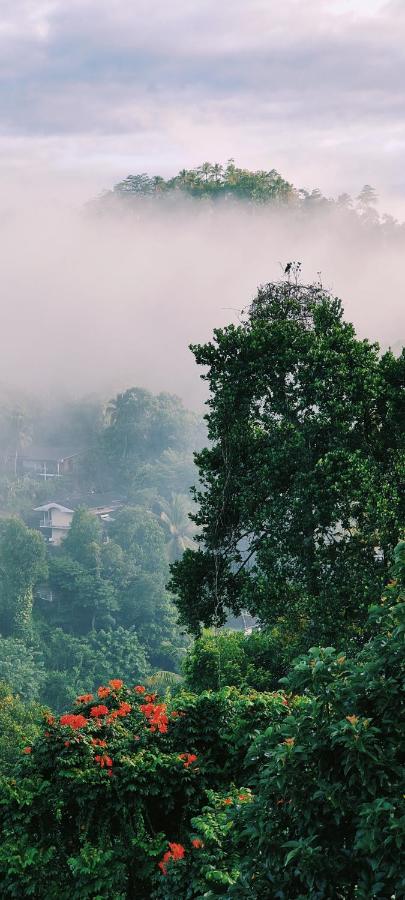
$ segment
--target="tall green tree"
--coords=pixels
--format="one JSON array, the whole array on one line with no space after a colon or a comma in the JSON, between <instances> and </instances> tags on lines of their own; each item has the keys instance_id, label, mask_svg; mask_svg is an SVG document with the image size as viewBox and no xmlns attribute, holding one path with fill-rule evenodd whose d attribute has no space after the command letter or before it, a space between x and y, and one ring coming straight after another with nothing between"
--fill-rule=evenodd
<instances>
[{"instance_id":1,"label":"tall green tree","mask_svg":"<svg viewBox=\"0 0 405 900\"><path fill-rule=\"evenodd\" d=\"M42 537L37 531L27 528L22 521L15 517L3 520L0 524L0 631L5 636L26 636L30 629L33 601L33 590L36 584L47 576L46 548Z\"/></svg>"},{"instance_id":2,"label":"tall green tree","mask_svg":"<svg viewBox=\"0 0 405 900\"><path fill-rule=\"evenodd\" d=\"M204 366L211 393L207 421L211 445L196 456L202 487L195 493L200 507L194 518L201 529L199 550L186 550L182 560L173 565L171 584L183 620L197 632L201 625L224 623L229 608L236 613L245 608L272 626L287 616L290 625L306 630L308 644L361 639L369 603L378 597L387 573L387 563L405 520L403 481L405 470L405 351L398 359L389 352L380 357L378 345L357 338L353 326L344 321L341 302L317 284L302 286L292 265L286 280L262 287L240 325L215 330L213 342L192 348L198 364Z\"/></svg>"}]
</instances>

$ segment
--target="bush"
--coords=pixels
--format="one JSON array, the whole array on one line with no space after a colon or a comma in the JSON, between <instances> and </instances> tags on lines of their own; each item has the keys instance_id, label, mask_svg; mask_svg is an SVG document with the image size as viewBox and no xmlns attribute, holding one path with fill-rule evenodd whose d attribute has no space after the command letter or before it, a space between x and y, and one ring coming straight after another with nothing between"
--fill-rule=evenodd
<instances>
[{"instance_id":1,"label":"bush","mask_svg":"<svg viewBox=\"0 0 405 900\"><path fill-rule=\"evenodd\" d=\"M247 636L240 632L222 630L218 633L208 629L197 639L185 658L183 668L186 683L193 691L216 690L224 685L237 687L243 690L272 691L278 687L280 678L284 676L290 667L292 659L302 651L303 637L298 628L293 632L283 621L278 627L254 632Z\"/></svg>"},{"instance_id":2,"label":"bush","mask_svg":"<svg viewBox=\"0 0 405 900\"><path fill-rule=\"evenodd\" d=\"M114 679L94 696L80 696L73 712L56 720L49 715L35 744L21 748L21 761L12 779L3 783L1 801L0 894L5 897L28 896L54 898L151 898L152 885L164 877L158 865L173 844L192 850L190 819L201 811L207 790L230 791L232 782L242 782L248 777L245 766L246 751L256 731L287 716L288 702L284 695L243 695L232 689L199 695L180 693L174 700L158 701L155 695L148 695L142 685L130 690Z\"/></svg>"},{"instance_id":3,"label":"bush","mask_svg":"<svg viewBox=\"0 0 405 900\"><path fill-rule=\"evenodd\" d=\"M277 898L291 900L338 898L342 900L403 897L405 892L403 758L404 708L403 704L405 605L405 541L396 549L394 575L379 606L371 607L369 625L376 633L365 649L352 660L332 648L314 648L299 660L285 683L287 690L300 692L307 700L294 706L289 715L274 722L254 740L246 762L246 771L252 766L251 795L243 792L224 808L224 797L211 795L210 804L191 824L204 845L197 856L169 868L167 878L158 898L209 898L219 895L229 898Z\"/></svg>"}]
</instances>

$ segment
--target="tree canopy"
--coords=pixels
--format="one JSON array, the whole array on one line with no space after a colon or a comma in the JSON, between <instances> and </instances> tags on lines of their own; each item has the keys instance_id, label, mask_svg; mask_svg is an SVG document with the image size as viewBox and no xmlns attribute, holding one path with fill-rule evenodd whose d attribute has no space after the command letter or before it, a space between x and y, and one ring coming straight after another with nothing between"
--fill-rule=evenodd
<instances>
[{"instance_id":1,"label":"tree canopy","mask_svg":"<svg viewBox=\"0 0 405 900\"><path fill-rule=\"evenodd\" d=\"M213 342L192 347L197 363L205 368L210 391L207 420L211 445L195 455L202 487L194 493L200 507L193 517L200 529L198 549L188 551L172 567L171 585L183 621L198 633L199 626L224 623L229 609L237 613L245 607L267 625L279 624L286 616L291 627L306 631L307 644L363 640L368 604L378 598L404 517L405 440L403 426L405 415L405 352L397 358L390 351L381 356L377 345L358 338L352 325L344 321L341 302L326 292L320 284L302 285L293 266L287 279L263 286L239 325L215 330Z\"/></svg>"}]
</instances>

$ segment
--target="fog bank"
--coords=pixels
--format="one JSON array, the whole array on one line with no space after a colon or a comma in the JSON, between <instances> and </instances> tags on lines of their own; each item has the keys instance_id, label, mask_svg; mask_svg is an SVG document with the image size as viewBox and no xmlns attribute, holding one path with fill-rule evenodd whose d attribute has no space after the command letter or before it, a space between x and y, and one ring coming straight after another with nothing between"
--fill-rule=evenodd
<instances>
[{"instance_id":1,"label":"fog bank","mask_svg":"<svg viewBox=\"0 0 405 900\"><path fill-rule=\"evenodd\" d=\"M209 340L213 328L238 319L238 313L254 295L258 284L281 277L282 267L290 260L301 260L304 281L312 280L320 272L324 286L343 299L346 317L354 322L359 334L399 349L405 338L405 318L403 253L405 236L372 232L327 212L299 218L280 212L236 206L211 208L208 204L191 202L164 210L157 204L143 207L136 215L96 219L81 208L59 200L53 190L52 195L28 196L24 202L4 201L0 210L1 302L0 384L47 397L60 393L71 397L95 392L108 393L133 385L178 393L190 407L199 407L206 391L187 344Z\"/></svg>"}]
</instances>

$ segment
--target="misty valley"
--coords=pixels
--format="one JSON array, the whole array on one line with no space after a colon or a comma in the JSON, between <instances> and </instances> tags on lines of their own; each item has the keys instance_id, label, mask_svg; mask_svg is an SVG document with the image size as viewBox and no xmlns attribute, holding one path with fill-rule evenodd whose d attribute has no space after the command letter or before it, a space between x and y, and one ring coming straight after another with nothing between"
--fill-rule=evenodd
<instances>
[{"instance_id":1,"label":"misty valley","mask_svg":"<svg viewBox=\"0 0 405 900\"><path fill-rule=\"evenodd\" d=\"M405 225L377 211L377 194L367 183L354 198L298 189L276 171L241 169L230 159L226 165L206 163L172 177L132 174L66 218L54 234L49 218L27 248L26 269L15 276L17 301L6 322L0 396L0 897L38 900L232 900L398 900L405 895L403 778L405 581L405 359L401 273ZM21 348L5 346L14 315L21 318ZM13 234L31 233L32 221L10 222ZM10 256L4 279L11 282L16 259ZM328 279L348 290L340 300ZM46 303L50 329L43 331Z\"/></svg>"}]
</instances>

